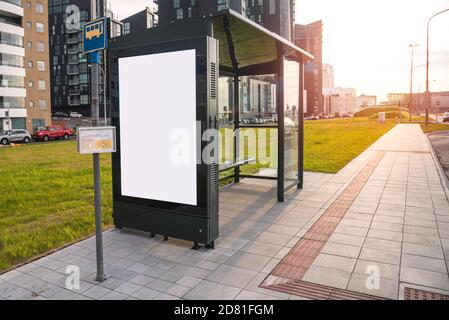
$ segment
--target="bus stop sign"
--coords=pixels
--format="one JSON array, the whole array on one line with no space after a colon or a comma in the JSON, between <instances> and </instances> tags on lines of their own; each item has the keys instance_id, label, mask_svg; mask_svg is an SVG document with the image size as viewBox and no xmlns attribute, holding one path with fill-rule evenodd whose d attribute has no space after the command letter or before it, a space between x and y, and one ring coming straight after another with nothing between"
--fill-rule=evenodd
<instances>
[{"instance_id":1,"label":"bus stop sign","mask_svg":"<svg viewBox=\"0 0 449 320\"><path fill-rule=\"evenodd\" d=\"M85 24L84 29L84 53L90 53L99 51L103 50L107 48L108 34L107 22L107 18L101 18Z\"/></svg>"}]
</instances>

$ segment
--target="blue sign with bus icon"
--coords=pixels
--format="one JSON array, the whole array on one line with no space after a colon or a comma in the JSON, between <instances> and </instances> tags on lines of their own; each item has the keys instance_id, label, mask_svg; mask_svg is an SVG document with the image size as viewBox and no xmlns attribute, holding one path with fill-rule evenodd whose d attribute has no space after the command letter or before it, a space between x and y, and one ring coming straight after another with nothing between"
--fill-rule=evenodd
<instances>
[{"instance_id":1,"label":"blue sign with bus icon","mask_svg":"<svg viewBox=\"0 0 449 320\"><path fill-rule=\"evenodd\" d=\"M107 18L101 18L94 21L85 24L84 29L84 53L89 53L103 50L107 48L108 35L107 28Z\"/></svg>"}]
</instances>

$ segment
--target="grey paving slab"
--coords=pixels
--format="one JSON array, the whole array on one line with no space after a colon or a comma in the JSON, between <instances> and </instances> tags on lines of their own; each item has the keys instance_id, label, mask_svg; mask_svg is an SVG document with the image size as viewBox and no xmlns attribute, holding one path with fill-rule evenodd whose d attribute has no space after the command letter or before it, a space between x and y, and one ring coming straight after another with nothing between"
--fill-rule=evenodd
<instances>
[{"instance_id":1,"label":"grey paving slab","mask_svg":"<svg viewBox=\"0 0 449 320\"><path fill-rule=\"evenodd\" d=\"M270 257L249 253L243 252L238 252L224 262L226 265L238 267L240 268L257 272L261 271L265 266L271 259Z\"/></svg>"},{"instance_id":2,"label":"grey paving slab","mask_svg":"<svg viewBox=\"0 0 449 320\"><path fill-rule=\"evenodd\" d=\"M335 243L329 242L324 246L324 247L321 252L327 254L339 256L356 259L359 257L361 251L361 247Z\"/></svg>"},{"instance_id":3,"label":"grey paving slab","mask_svg":"<svg viewBox=\"0 0 449 320\"><path fill-rule=\"evenodd\" d=\"M368 248L382 250L390 251L398 253L401 253L401 242L399 241L394 241L382 239L368 238L367 238L364 244L364 248Z\"/></svg>"},{"instance_id":4,"label":"grey paving slab","mask_svg":"<svg viewBox=\"0 0 449 320\"><path fill-rule=\"evenodd\" d=\"M184 296L184 299L191 300L231 300L236 298L239 293L240 293L241 289L205 280L204 280Z\"/></svg>"},{"instance_id":5,"label":"grey paving slab","mask_svg":"<svg viewBox=\"0 0 449 320\"><path fill-rule=\"evenodd\" d=\"M317 257L313 263L311 267L315 266L344 271L350 273L352 273L357 260L355 259L345 257L326 254L321 253Z\"/></svg>"},{"instance_id":6,"label":"grey paving slab","mask_svg":"<svg viewBox=\"0 0 449 320\"><path fill-rule=\"evenodd\" d=\"M140 286L129 282L125 282L125 283L114 289L114 291L127 295L131 295L135 293L137 291L143 287Z\"/></svg>"},{"instance_id":7,"label":"grey paving slab","mask_svg":"<svg viewBox=\"0 0 449 320\"><path fill-rule=\"evenodd\" d=\"M268 300L280 300L280 298L270 295L263 294L246 290L244 290L239 293L239 295L234 299L239 300L255 300L259 301Z\"/></svg>"},{"instance_id":8,"label":"grey paving slab","mask_svg":"<svg viewBox=\"0 0 449 320\"><path fill-rule=\"evenodd\" d=\"M140 300L153 300L160 292L153 290L149 288L140 288L132 294L132 297L136 298Z\"/></svg>"},{"instance_id":9,"label":"grey paving slab","mask_svg":"<svg viewBox=\"0 0 449 320\"><path fill-rule=\"evenodd\" d=\"M401 253L397 252L389 251L381 249L375 249L363 247L360 254L360 259L376 262L384 263L388 264L399 265L401 260Z\"/></svg>"},{"instance_id":10,"label":"grey paving slab","mask_svg":"<svg viewBox=\"0 0 449 320\"><path fill-rule=\"evenodd\" d=\"M378 281L378 285L373 285L366 275L361 275L356 273L352 275L352 276L348 285L347 289L351 291L362 293L384 298L391 299L397 299L398 295L399 286L398 281L380 278L375 281Z\"/></svg>"},{"instance_id":11,"label":"grey paving slab","mask_svg":"<svg viewBox=\"0 0 449 320\"><path fill-rule=\"evenodd\" d=\"M408 243L404 243L403 246L403 253L406 254L421 256L440 259L444 259L443 252L441 246L435 245L433 246L416 244Z\"/></svg>"},{"instance_id":12,"label":"grey paving slab","mask_svg":"<svg viewBox=\"0 0 449 320\"><path fill-rule=\"evenodd\" d=\"M97 285L98 286L94 286L84 292L83 291L83 295L93 299L98 300L107 294L111 292L111 290Z\"/></svg>"},{"instance_id":13,"label":"grey paving slab","mask_svg":"<svg viewBox=\"0 0 449 320\"><path fill-rule=\"evenodd\" d=\"M397 281L399 278L400 269L399 265L395 265L365 260L358 260L356 265L354 269L354 274L365 275L370 275L375 269L380 278Z\"/></svg>"},{"instance_id":14,"label":"grey paving slab","mask_svg":"<svg viewBox=\"0 0 449 320\"><path fill-rule=\"evenodd\" d=\"M223 265L212 273L207 279L207 280L227 285L238 288L243 288L256 276L257 272L252 271L232 266Z\"/></svg>"},{"instance_id":15,"label":"grey paving slab","mask_svg":"<svg viewBox=\"0 0 449 320\"><path fill-rule=\"evenodd\" d=\"M436 288L445 290L449 290L449 279L447 273L440 273L419 269L408 267L401 267L401 274L400 278L401 282L411 283L414 284L426 286L432 288Z\"/></svg>"},{"instance_id":16,"label":"grey paving slab","mask_svg":"<svg viewBox=\"0 0 449 320\"><path fill-rule=\"evenodd\" d=\"M306 273L304 277L303 276L303 281L329 286L335 288L346 289L351 277L351 272L347 272L339 270L326 268L318 266L312 266Z\"/></svg>"},{"instance_id":17,"label":"grey paving slab","mask_svg":"<svg viewBox=\"0 0 449 320\"><path fill-rule=\"evenodd\" d=\"M108 293L100 298L100 300L107 300L112 301L110 300L115 300L119 301L120 300L124 300L128 298L128 296L118 292L112 291Z\"/></svg>"},{"instance_id":18,"label":"grey paving slab","mask_svg":"<svg viewBox=\"0 0 449 320\"><path fill-rule=\"evenodd\" d=\"M406 267L410 267L416 269L420 269L437 272L442 273L447 273L447 269L445 261L442 259L437 259L421 256L412 255L406 254L402 254L401 266Z\"/></svg>"}]
</instances>

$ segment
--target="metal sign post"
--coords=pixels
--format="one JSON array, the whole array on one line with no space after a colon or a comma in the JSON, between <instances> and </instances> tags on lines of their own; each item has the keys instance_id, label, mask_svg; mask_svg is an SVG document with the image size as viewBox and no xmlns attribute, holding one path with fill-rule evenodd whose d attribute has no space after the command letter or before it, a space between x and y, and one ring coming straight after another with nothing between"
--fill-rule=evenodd
<instances>
[{"instance_id":1,"label":"metal sign post","mask_svg":"<svg viewBox=\"0 0 449 320\"><path fill-rule=\"evenodd\" d=\"M79 151L88 149L87 153L93 153L94 187L95 222L96 236L97 273L96 280L101 283L106 280L104 269L103 246L102 210L101 187L101 178L100 155L112 143L105 140L104 134L100 134L100 130L95 131L96 128L90 128L91 132L89 139L82 139L83 128L79 133L78 146ZM84 53L89 53L91 66L91 110L92 124L94 127L99 125L100 121L99 102L99 73L100 51L106 50L108 37L107 26L107 18L101 18L88 23L84 27ZM115 130L113 141L115 146Z\"/></svg>"}]
</instances>

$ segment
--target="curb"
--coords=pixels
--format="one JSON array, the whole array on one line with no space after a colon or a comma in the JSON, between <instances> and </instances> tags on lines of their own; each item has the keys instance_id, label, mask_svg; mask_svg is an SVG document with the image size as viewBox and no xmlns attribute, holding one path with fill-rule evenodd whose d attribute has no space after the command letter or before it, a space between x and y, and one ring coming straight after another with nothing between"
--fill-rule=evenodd
<instances>
[{"instance_id":1,"label":"curb","mask_svg":"<svg viewBox=\"0 0 449 320\"><path fill-rule=\"evenodd\" d=\"M429 136L436 134L435 133L427 135L427 141L428 142L432 157L437 166L437 170L439 174L442 185L446 195L446 199L447 199L449 203L449 180L436 154L432 144L429 139ZM441 131L444 132L448 132L449 134L449 131Z\"/></svg>"}]
</instances>

